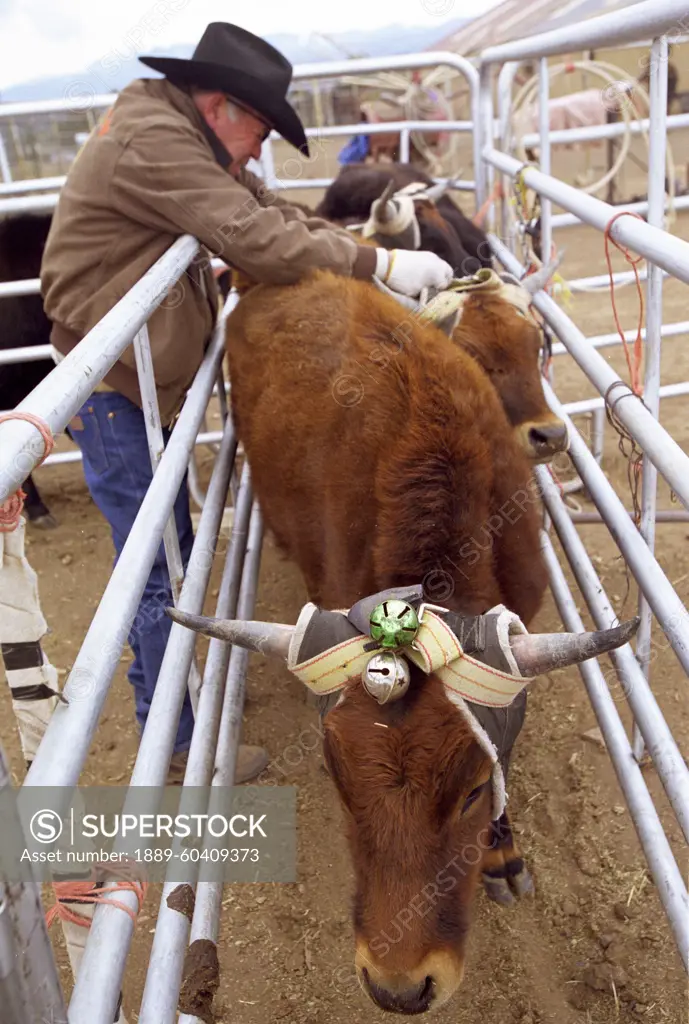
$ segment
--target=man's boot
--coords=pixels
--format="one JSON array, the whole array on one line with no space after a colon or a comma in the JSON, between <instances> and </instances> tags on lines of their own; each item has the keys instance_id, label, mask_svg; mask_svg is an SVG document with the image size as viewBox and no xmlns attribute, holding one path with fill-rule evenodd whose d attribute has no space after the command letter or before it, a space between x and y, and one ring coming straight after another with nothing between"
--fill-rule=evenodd
<instances>
[{"instance_id":1,"label":"man's boot","mask_svg":"<svg viewBox=\"0 0 689 1024\"><path fill-rule=\"evenodd\" d=\"M248 745L240 745L238 749L234 784L239 785L254 779L268 766L269 759L267 751L263 747ZM183 784L188 760L188 750L172 755L166 783L169 786Z\"/></svg>"}]
</instances>

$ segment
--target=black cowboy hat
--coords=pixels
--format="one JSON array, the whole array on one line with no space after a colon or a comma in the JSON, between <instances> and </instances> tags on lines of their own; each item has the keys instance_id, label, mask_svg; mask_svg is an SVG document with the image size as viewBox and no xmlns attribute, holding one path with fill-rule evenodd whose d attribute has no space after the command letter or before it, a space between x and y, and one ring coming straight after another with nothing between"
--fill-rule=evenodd
<instances>
[{"instance_id":1,"label":"black cowboy hat","mask_svg":"<svg viewBox=\"0 0 689 1024\"><path fill-rule=\"evenodd\" d=\"M196 85L201 88L221 91L250 107L263 118L286 140L307 156L308 144L301 120L286 98L292 75L292 65L278 50L261 38L235 25L216 22L208 25L191 58L187 59L146 56L138 57L142 63L162 73L172 81Z\"/></svg>"}]
</instances>

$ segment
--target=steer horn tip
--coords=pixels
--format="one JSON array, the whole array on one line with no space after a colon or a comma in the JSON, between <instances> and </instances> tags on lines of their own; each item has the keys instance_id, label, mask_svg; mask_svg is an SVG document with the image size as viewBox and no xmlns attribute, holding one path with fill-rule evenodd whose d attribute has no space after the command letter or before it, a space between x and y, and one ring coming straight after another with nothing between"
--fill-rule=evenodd
<instances>
[{"instance_id":1,"label":"steer horn tip","mask_svg":"<svg viewBox=\"0 0 689 1024\"><path fill-rule=\"evenodd\" d=\"M173 607L166 607L165 612L174 622L181 625L198 632L204 632L209 625L213 625L214 620L186 612Z\"/></svg>"},{"instance_id":2,"label":"steer horn tip","mask_svg":"<svg viewBox=\"0 0 689 1024\"><path fill-rule=\"evenodd\" d=\"M641 621L639 615L632 618L621 623L616 629L619 633L621 639L620 644L628 642L637 632Z\"/></svg>"}]
</instances>

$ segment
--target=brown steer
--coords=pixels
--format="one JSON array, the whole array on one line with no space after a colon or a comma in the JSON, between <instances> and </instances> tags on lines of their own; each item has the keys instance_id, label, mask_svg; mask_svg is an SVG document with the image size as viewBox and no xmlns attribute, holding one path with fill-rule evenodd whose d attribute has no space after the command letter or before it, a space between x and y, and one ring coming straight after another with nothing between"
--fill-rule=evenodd
<instances>
[{"instance_id":1,"label":"brown steer","mask_svg":"<svg viewBox=\"0 0 689 1024\"><path fill-rule=\"evenodd\" d=\"M269 530L302 571L311 601L338 610L387 588L423 584L427 599L456 613L481 615L501 603L528 623L536 613L547 582L540 549L538 499L531 482L531 464L516 437L506 411L512 392L503 397L477 360L434 326L423 324L369 284L320 273L292 287L257 286L242 298L227 323L234 420L251 466L254 486ZM356 966L362 986L379 1007L414 1015L446 1002L462 980L471 901L481 872L503 897L529 889L529 876L512 844L506 816L495 822L491 793L493 762L437 674L411 666L409 688L394 702L378 704L364 688L359 674L348 679L335 707L328 701L324 723L326 760L346 814L355 875ZM484 332L477 310L475 350L503 338L505 369L514 363L537 377L537 347L509 346L510 326ZM578 647L544 658L515 654L518 672L526 676L593 656L601 646ZM177 621L263 651L268 628L261 625L256 643L244 627L232 628L172 611ZM497 743L504 768L524 714L524 691L495 718L504 742ZM487 296L479 301L483 315L499 316ZM484 709L483 727L490 733L492 708ZM281 650L290 631L280 628L276 649ZM515 314L515 334L525 322Z\"/></svg>"}]
</instances>

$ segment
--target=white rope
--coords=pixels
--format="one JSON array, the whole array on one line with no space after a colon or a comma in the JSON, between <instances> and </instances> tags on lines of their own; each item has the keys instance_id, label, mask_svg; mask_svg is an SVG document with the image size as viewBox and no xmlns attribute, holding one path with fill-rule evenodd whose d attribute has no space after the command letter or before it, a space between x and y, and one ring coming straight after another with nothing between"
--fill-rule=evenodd
<instances>
[{"instance_id":1,"label":"white rope","mask_svg":"<svg viewBox=\"0 0 689 1024\"><path fill-rule=\"evenodd\" d=\"M571 72L572 68L595 75L611 87L625 85L643 100L646 111L650 113L650 100L647 91L625 71L606 61L582 60L555 65L549 68L549 81ZM620 108L625 128L622 145L613 164L602 177L580 190L587 194L597 194L620 172L630 150L632 138L631 123L640 116L622 90L618 90ZM519 133L514 131L515 125L524 108L533 103L538 89L539 77L535 75L521 87L512 104L510 126L512 130L515 153L526 163L526 151ZM669 186L669 208L667 221L670 225L675 219L674 203L675 193L674 171L675 167L671 144L667 142L667 174ZM648 132L642 128L642 134L648 151L649 144Z\"/></svg>"}]
</instances>

